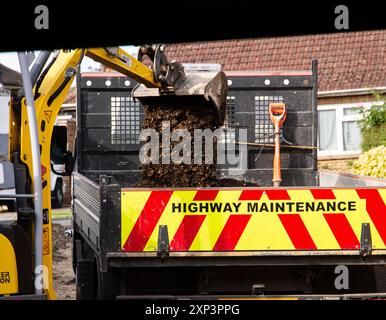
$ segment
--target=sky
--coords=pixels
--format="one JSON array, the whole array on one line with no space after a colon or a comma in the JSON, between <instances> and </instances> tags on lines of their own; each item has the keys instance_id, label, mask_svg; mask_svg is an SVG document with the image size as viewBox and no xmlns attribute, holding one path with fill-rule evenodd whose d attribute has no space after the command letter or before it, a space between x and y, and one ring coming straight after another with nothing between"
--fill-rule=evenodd
<instances>
[{"instance_id":1,"label":"sky","mask_svg":"<svg viewBox=\"0 0 386 320\"><path fill-rule=\"evenodd\" d=\"M5 53L0 53L0 63L12 69L20 72L19 64L17 54L16 52L3 52ZM81 65L81 72L86 72L95 70L100 64L87 57L85 57ZM130 54L135 54L136 56L137 51L137 47L131 46L121 46L121 49L122 48ZM35 56L37 56L39 52L35 52Z\"/></svg>"}]
</instances>

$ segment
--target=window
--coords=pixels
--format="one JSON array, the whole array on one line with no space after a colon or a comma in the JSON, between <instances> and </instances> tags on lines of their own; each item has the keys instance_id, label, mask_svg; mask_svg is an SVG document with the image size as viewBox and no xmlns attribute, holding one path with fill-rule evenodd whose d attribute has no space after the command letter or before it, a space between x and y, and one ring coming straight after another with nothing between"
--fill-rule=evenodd
<instances>
[{"instance_id":1,"label":"window","mask_svg":"<svg viewBox=\"0 0 386 320\"><path fill-rule=\"evenodd\" d=\"M139 144L140 122L140 105L138 101L134 101L132 97L111 97L111 144Z\"/></svg>"},{"instance_id":2,"label":"window","mask_svg":"<svg viewBox=\"0 0 386 320\"><path fill-rule=\"evenodd\" d=\"M318 106L318 137L319 155L324 156L351 154L359 154L361 151L361 136L360 127L358 122L361 118L361 114L360 112L362 108L368 108L375 104L381 103L383 102L368 102L364 103L357 103L333 105L324 105Z\"/></svg>"},{"instance_id":3,"label":"window","mask_svg":"<svg viewBox=\"0 0 386 320\"><path fill-rule=\"evenodd\" d=\"M355 121L344 121L343 124L343 149L346 151L354 150L355 151L360 150L361 138L361 134L359 126L357 122Z\"/></svg>"},{"instance_id":4,"label":"window","mask_svg":"<svg viewBox=\"0 0 386 320\"><path fill-rule=\"evenodd\" d=\"M337 150L337 141L336 118L336 110L323 110L319 111L318 115L319 145L319 150L322 151L333 150Z\"/></svg>"}]
</instances>

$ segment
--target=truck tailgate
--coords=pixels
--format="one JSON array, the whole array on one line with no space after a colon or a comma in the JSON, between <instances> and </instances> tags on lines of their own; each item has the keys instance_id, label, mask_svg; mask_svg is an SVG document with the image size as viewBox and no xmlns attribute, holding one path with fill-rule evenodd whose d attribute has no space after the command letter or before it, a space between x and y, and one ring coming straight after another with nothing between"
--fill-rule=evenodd
<instances>
[{"instance_id":1,"label":"truck tailgate","mask_svg":"<svg viewBox=\"0 0 386 320\"><path fill-rule=\"evenodd\" d=\"M352 252L357 253L367 245L366 249L383 252L386 248L386 187L377 188L283 188L275 189L263 188L150 189L121 189L121 252L153 252L158 250L160 229L166 230L169 252L225 254L231 252L286 252L294 254L298 252L313 254Z\"/></svg>"}]
</instances>

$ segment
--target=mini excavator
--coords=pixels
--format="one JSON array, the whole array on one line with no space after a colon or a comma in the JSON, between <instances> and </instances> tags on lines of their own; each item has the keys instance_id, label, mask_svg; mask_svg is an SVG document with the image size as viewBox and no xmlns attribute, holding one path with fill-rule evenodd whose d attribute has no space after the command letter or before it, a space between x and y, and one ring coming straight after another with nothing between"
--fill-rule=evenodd
<instances>
[{"instance_id":1,"label":"mini excavator","mask_svg":"<svg viewBox=\"0 0 386 320\"><path fill-rule=\"evenodd\" d=\"M165 45L148 45L140 47L138 57L133 57L118 47L93 48L69 50L41 51L29 71L26 53L18 53L23 79L23 89L11 100L10 107L9 156L14 166L16 186L17 220L12 223L0 224L0 299L41 298L56 299L52 278L52 227L50 181L51 158L55 156L63 159L69 174L75 165L74 156L69 152L59 155L52 155L56 149L52 146L55 120L74 79L80 68L82 60L86 56L131 78L140 84L132 95L143 103L161 105L163 101L178 100L180 105L189 104L190 99L199 99L212 110L218 124L222 125L225 115L227 87L226 75L222 72L197 72L185 73L182 63L168 61L165 54Z\"/></svg>"}]
</instances>

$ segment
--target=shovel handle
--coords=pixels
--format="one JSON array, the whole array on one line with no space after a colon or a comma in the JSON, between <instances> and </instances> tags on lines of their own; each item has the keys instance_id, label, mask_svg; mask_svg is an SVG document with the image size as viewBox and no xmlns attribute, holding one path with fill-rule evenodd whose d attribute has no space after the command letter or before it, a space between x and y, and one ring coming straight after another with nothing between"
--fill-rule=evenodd
<instances>
[{"instance_id":1,"label":"shovel handle","mask_svg":"<svg viewBox=\"0 0 386 320\"><path fill-rule=\"evenodd\" d=\"M272 181L273 181L275 187L279 186L282 180L281 177L281 170L280 149L280 133L279 135L280 130L280 126L278 122L276 122L275 125L275 151L274 155L273 172L273 177Z\"/></svg>"},{"instance_id":2,"label":"shovel handle","mask_svg":"<svg viewBox=\"0 0 386 320\"><path fill-rule=\"evenodd\" d=\"M269 111L271 120L274 126L275 134L275 149L273 167L273 179L274 187L279 187L282 180L281 177L281 170L280 147L280 128L283 124L286 119L286 107L284 103L271 103L269 106Z\"/></svg>"}]
</instances>

